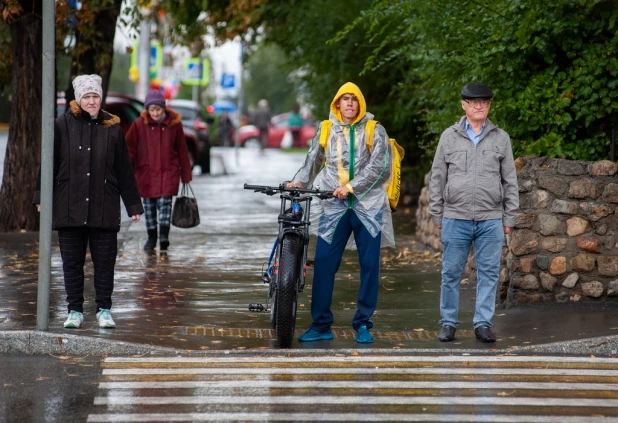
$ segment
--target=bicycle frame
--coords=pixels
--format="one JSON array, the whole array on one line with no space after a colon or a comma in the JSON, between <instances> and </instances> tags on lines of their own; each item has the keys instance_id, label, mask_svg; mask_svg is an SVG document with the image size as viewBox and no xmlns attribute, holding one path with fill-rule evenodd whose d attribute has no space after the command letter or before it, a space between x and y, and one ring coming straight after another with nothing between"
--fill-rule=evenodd
<instances>
[{"instance_id":1,"label":"bicycle frame","mask_svg":"<svg viewBox=\"0 0 618 423\"><path fill-rule=\"evenodd\" d=\"M323 199L332 198L332 192L300 188L289 188L282 184L277 187L251 185L245 184L243 188L266 194L270 196L279 193L281 202L278 220L278 234L265 271L261 280L269 285L265 304L249 304L249 311L271 311L271 323L273 328L277 329L277 338L281 346L287 347L291 344L296 313L297 294L304 291L307 265L312 265L307 260L311 204L314 196ZM300 205L300 215L292 211L299 209L295 205ZM298 240L302 243L302 249L299 249ZM277 323L281 320L286 324Z\"/></svg>"}]
</instances>

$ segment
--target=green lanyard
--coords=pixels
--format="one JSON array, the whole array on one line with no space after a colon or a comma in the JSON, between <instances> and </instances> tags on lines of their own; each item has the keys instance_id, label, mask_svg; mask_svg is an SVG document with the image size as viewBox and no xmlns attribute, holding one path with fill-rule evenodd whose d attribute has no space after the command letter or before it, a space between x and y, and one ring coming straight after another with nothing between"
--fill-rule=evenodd
<instances>
[{"instance_id":1,"label":"green lanyard","mask_svg":"<svg viewBox=\"0 0 618 423\"><path fill-rule=\"evenodd\" d=\"M350 129L350 150L349 173L349 181L353 181L355 174L354 170L355 158L355 128L360 125L364 125L366 123L358 124L347 124L341 125ZM348 197L348 208L353 208L353 194Z\"/></svg>"}]
</instances>

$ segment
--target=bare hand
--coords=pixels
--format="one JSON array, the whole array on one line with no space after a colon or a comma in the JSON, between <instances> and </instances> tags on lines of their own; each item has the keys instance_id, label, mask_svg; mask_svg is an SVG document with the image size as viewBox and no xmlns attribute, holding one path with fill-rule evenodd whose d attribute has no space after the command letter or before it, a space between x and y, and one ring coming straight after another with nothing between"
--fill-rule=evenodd
<instances>
[{"instance_id":1,"label":"bare hand","mask_svg":"<svg viewBox=\"0 0 618 423\"><path fill-rule=\"evenodd\" d=\"M342 186L340 187L339 187L333 192L333 196L334 196L340 199L346 199L349 193L348 187Z\"/></svg>"},{"instance_id":2,"label":"bare hand","mask_svg":"<svg viewBox=\"0 0 618 423\"><path fill-rule=\"evenodd\" d=\"M296 181L290 181L286 186L286 187L291 188L297 187L298 188L302 188L303 186L304 185L300 182Z\"/></svg>"},{"instance_id":3,"label":"bare hand","mask_svg":"<svg viewBox=\"0 0 618 423\"><path fill-rule=\"evenodd\" d=\"M140 220L140 215L138 214L134 214L136 215L132 215L132 219L134 223L138 223Z\"/></svg>"},{"instance_id":4,"label":"bare hand","mask_svg":"<svg viewBox=\"0 0 618 423\"><path fill-rule=\"evenodd\" d=\"M507 227L505 226L503 227L504 229L504 234L509 234L511 231L511 227Z\"/></svg>"},{"instance_id":5,"label":"bare hand","mask_svg":"<svg viewBox=\"0 0 618 423\"><path fill-rule=\"evenodd\" d=\"M36 204L37 209L37 213L38 211L40 214L41 209L41 205L40 204Z\"/></svg>"},{"instance_id":6,"label":"bare hand","mask_svg":"<svg viewBox=\"0 0 618 423\"><path fill-rule=\"evenodd\" d=\"M441 226L443 225L435 225L436 228L440 230L441 230Z\"/></svg>"}]
</instances>

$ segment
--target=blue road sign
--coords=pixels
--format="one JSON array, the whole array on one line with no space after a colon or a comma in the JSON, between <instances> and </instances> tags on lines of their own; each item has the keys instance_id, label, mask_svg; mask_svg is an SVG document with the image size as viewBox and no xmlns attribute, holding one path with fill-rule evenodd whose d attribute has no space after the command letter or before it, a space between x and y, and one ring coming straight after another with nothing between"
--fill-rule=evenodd
<instances>
[{"instance_id":1,"label":"blue road sign","mask_svg":"<svg viewBox=\"0 0 618 423\"><path fill-rule=\"evenodd\" d=\"M224 73L222 74L221 83L221 87L224 88L234 88L235 84L235 74Z\"/></svg>"},{"instance_id":2,"label":"blue road sign","mask_svg":"<svg viewBox=\"0 0 618 423\"><path fill-rule=\"evenodd\" d=\"M208 59L192 58L185 61L184 69L186 70L187 74L185 78L182 82L189 85L208 85L209 81L210 63Z\"/></svg>"}]
</instances>

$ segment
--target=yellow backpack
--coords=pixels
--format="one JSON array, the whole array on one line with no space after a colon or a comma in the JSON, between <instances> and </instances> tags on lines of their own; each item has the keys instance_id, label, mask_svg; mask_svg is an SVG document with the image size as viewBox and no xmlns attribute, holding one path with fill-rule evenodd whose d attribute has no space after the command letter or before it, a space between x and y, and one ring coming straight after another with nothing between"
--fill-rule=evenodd
<instances>
[{"instance_id":1,"label":"yellow backpack","mask_svg":"<svg viewBox=\"0 0 618 423\"><path fill-rule=\"evenodd\" d=\"M395 139L389 138L393 155L390 183L386 188L386 192L389 200L391 211L395 212L400 196L401 174L401 162L405 154L404 149L397 143ZM333 123L329 120L324 120L321 125L320 144L326 152L329 134ZM366 135L366 146L371 154L375 127L378 121L374 120L369 120L366 125L365 129Z\"/></svg>"}]
</instances>

